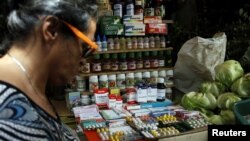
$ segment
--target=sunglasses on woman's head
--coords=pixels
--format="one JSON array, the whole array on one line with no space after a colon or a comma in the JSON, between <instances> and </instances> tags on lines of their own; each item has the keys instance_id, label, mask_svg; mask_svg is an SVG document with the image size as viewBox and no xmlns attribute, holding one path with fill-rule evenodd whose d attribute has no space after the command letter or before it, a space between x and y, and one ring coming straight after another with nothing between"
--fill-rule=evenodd
<instances>
[{"instance_id":1,"label":"sunglasses on woman's head","mask_svg":"<svg viewBox=\"0 0 250 141\"><path fill-rule=\"evenodd\" d=\"M91 54L97 50L98 46L79 30L70 24L64 21L63 21L66 26L80 39L83 41L82 57L86 58L90 56Z\"/></svg>"}]
</instances>

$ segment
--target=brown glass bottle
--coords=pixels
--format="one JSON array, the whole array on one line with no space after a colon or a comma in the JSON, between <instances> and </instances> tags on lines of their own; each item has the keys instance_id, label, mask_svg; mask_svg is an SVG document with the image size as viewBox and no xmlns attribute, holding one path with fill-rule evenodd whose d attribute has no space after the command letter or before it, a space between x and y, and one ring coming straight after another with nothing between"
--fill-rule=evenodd
<instances>
[{"instance_id":1,"label":"brown glass bottle","mask_svg":"<svg viewBox=\"0 0 250 141\"><path fill-rule=\"evenodd\" d=\"M102 70L105 71L110 71L111 69L111 65L110 54L103 54L102 65Z\"/></svg>"}]
</instances>

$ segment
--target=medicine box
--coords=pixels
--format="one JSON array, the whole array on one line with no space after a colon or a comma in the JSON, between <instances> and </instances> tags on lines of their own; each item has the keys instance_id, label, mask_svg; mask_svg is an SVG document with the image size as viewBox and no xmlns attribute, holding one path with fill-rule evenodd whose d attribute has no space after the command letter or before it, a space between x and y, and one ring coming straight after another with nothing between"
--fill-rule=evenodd
<instances>
[{"instance_id":1,"label":"medicine box","mask_svg":"<svg viewBox=\"0 0 250 141\"><path fill-rule=\"evenodd\" d=\"M124 25L122 24L105 24L107 25L102 25L101 29L103 34L108 35L124 35Z\"/></svg>"},{"instance_id":2,"label":"medicine box","mask_svg":"<svg viewBox=\"0 0 250 141\"><path fill-rule=\"evenodd\" d=\"M167 34L168 33L167 29L167 25L164 23L158 24L160 23L148 23L150 24L146 24L146 33L149 34Z\"/></svg>"},{"instance_id":3,"label":"medicine box","mask_svg":"<svg viewBox=\"0 0 250 141\"><path fill-rule=\"evenodd\" d=\"M125 36L144 36L145 34L145 24L141 23L126 23L125 26Z\"/></svg>"},{"instance_id":4,"label":"medicine box","mask_svg":"<svg viewBox=\"0 0 250 141\"><path fill-rule=\"evenodd\" d=\"M80 92L76 91L69 91L71 92L66 92L65 96L67 108L69 108L69 109L80 104Z\"/></svg>"},{"instance_id":5,"label":"medicine box","mask_svg":"<svg viewBox=\"0 0 250 141\"><path fill-rule=\"evenodd\" d=\"M143 23L143 15L124 15L123 17L123 21L124 25L126 23Z\"/></svg>"}]
</instances>

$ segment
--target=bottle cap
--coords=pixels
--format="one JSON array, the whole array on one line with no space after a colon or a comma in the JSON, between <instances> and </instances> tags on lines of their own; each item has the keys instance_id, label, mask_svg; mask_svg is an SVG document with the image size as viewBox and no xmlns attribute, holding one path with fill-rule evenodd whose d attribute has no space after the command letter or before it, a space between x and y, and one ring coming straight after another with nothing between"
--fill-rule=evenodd
<instances>
[{"instance_id":1,"label":"bottle cap","mask_svg":"<svg viewBox=\"0 0 250 141\"><path fill-rule=\"evenodd\" d=\"M116 80L116 75L109 75L108 78L110 80Z\"/></svg>"},{"instance_id":2,"label":"bottle cap","mask_svg":"<svg viewBox=\"0 0 250 141\"><path fill-rule=\"evenodd\" d=\"M152 71L150 75L152 76L150 77L158 77L158 71Z\"/></svg>"},{"instance_id":3,"label":"bottle cap","mask_svg":"<svg viewBox=\"0 0 250 141\"><path fill-rule=\"evenodd\" d=\"M117 59L117 54L112 54L111 58L112 56L112 59Z\"/></svg>"},{"instance_id":4,"label":"bottle cap","mask_svg":"<svg viewBox=\"0 0 250 141\"><path fill-rule=\"evenodd\" d=\"M80 81L85 79L81 76L77 75L75 77L77 81Z\"/></svg>"},{"instance_id":5,"label":"bottle cap","mask_svg":"<svg viewBox=\"0 0 250 141\"><path fill-rule=\"evenodd\" d=\"M95 54L94 57L94 59L100 59L100 55L99 54Z\"/></svg>"},{"instance_id":6,"label":"bottle cap","mask_svg":"<svg viewBox=\"0 0 250 141\"><path fill-rule=\"evenodd\" d=\"M110 58L110 54L106 53L108 54L103 54L103 58L105 59L109 59Z\"/></svg>"},{"instance_id":7,"label":"bottle cap","mask_svg":"<svg viewBox=\"0 0 250 141\"><path fill-rule=\"evenodd\" d=\"M136 78L142 78L142 72L136 72L135 75Z\"/></svg>"},{"instance_id":8,"label":"bottle cap","mask_svg":"<svg viewBox=\"0 0 250 141\"><path fill-rule=\"evenodd\" d=\"M126 77L130 78L134 78L134 73L128 73L127 72Z\"/></svg>"},{"instance_id":9,"label":"bottle cap","mask_svg":"<svg viewBox=\"0 0 250 141\"><path fill-rule=\"evenodd\" d=\"M141 52L137 52L136 55L136 57L139 58L137 59L142 58L142 53Z\"/></svg>"},{"instance_id":10,"label":"bottle cap","mask_svg":"<svg viewBox=\"0 0 250 141\"><path fill-rule=\"evenodd\" d=\"M150 72L143 72L142 76L144 77L142 78L150 78Z\"/></svg>"},{"instance_id":11,"label":"bottle cap","mask_svg":"<svg viewBox=\"0 0 250 141\"><path fill-rule=\"evenodd\" d=\"M129 58L135 58L135 56L134 52L130 52L129 54Z\"/></svg>"},{"instance_id":12,"label":"bottle cap","mask_svg":"<svg viewBox=\"0 0 250 141\"><path fill-rule=\"evenodd\" d=\"M160 83L164 83L164 78L160 78L156 79L159 81L156 82Z\"/></svg>"},{"instance_id":13,"label":"bottle cap","mask_svg":"<svg viewBox=\"0 0 250 141\"><path fill-rule=\"evenodd\" d=\"M107 81L108 80L108 76L106 75L100 75L99 78L100 81Z\"/></svg>"},{"instance_id":14,"label":"bottle cap","mask_svg":"<svg viewBox=\"0 0 250 141\"><path fill-rule=\"evenodd\" d=\"M119 79L125 79L125 74L118 74L117 77Z\"/></svg>"},{"instance_id":15,"label":"bottle cap","mask_svg":"<svg viewBox=\"0 0 250 141\"><path fill-rule=\"evenodd\" d=\"M120 59L121 58L122 59L126 59L126 55L127 57L126 53L121 53Z\"/></svg>"},{"instance_id":16,"label":"bottle cap","mask_svg":"<svg viewBox=\"0 0 250 141\"><path fill-rule=\"evenodd\" d=\"M98 76L96 75L92 76L90 76L89 79L90 82L98 82Z\"/></svg>"},{"instance_id":17,"label":"bottle cap","mask_svg":"<svg viewBox=\"0 0 250 141\"><path fill-rule=\"evenodd\" d=\"M165 78L166 76L166 70L160 70L159 73L159 77L161 77Z\"/></svg>"},{"instance_id":18,"label":"bottle cap","mask_svg":"<svg viewBox=\"0 0 250 141\"><path fill-rule=\"evenodd\" d=\"M90 98L89 95L82 94L81 97L82 98L86 98L84 99L89 98Z\"/></svg>"}]
</instances>

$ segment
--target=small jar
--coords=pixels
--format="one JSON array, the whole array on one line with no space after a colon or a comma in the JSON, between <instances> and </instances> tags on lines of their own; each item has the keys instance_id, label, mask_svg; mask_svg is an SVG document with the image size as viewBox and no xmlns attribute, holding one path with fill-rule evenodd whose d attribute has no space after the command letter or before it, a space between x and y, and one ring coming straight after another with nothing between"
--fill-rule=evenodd
<instances>
[{"instance_id":1,"label":"small jar","mask_svg":"<svg viewBox=\"0 0 250 141\"><path fill-rule=\"evenodd\" d=\"M142 83L142 72L136 72L135 75L135 85L140 84L138 83Z\"/></svg>"},{"instance_id":2,"label":"small jar","mask_svg":"<svg viewBox=\"0 0 250 141\"><path fill-rule=\"evenodd\" d=\"M89 105L91 101L89 95L81 95L81 105Z\"/></svg>"},{"instance_id":3,"label":"small jar","mask_svg":"<svg viewBox=\"0 0 250 141\"><path fill-rule=\"evenodd\" d=\"M158 75L158 71L153 71L151 72L150 73L150 84L155 85L157 84Z\"/></svg>"},{"instance_id":4,"label":"small jar","mask_svg":"<svg viewBox=\"0 0 250 141\"><path fill-rule=\"evenodd\" d=\"M150 84L150 79L151 75L150 77L150 72L143 72L142 75L142 79L143 83L144 83L148 85Z\"/></svg>"},{"instance_id":5,"label":"small jar","mask_svg":"<svg viewBox=\"0 0 250 141\"><path fill-rule=\"evenodd\" d=\"M110 54L103 54L102 66L102 70L105 71L110 71L111 69L111 63Z\"/></svg>"},{"instance_id":6,"label":"small jar","mask_svg":"<svg viewBox=\"0 0 250 141\"><path fill-rule=\"evenodd\" d=\"M128 66L128 70L135 70L136 68L136 63L135 56L134 52L130 52L132 53L129 53Z\"/></svg>"},{"instance_id":7,"label":"small jar","mask_svg":"<svg viewBox=\"0 0 250 141\"><path fill-rule=\"evenodd\" d=\"M77 75L76 77L77 85L77 89L79 89L83 91L87 90L86 89L86 85L85 80L83 77Z\"/></svg>"},{"instance_id":8,"label":"small jar","mask_svg":"<svg viewBox=\"0 0 250 141\"><path fill-rule=\"evenodd\" d=\"M119 69L119 63L117 59L117 54L112 54L111 57L111 70L114 71L118 71Z\"/></svg>"},{"instance_id":9,"label":"small jar","mask_svg":"<svg viewBox=\"0 0 250 141\"><path fill-rule=\"evenodd\" d=\"M94 90L99 88L98 81L98 76L96 75L92 76L90 76L89 79L89 90L90 92L94 92Z\"/></svg>"},{"instance_id":10,"label":"small jar","mask_svg":"<svg viewBox=\"0 0 250 141\"><path fill-rule=\"evenodd\" d=\"M116 75L109 75L108 78L108 86L109 88L113 88L116 87Z\"/></svg>"},{"instance_id":11,"label":"small jar","mask_svg":"<svg viewBox=\"0 0 250 141\"><path fill-rule=\"evenodd\" d=\"M126 58L126 53L121 53L120 58L119 65L119 69L123 71L127 70L128 68L128 64Z\"/></svg>"},{"instance_id":12,"label":"small jar","mask_svg":"<svg viewBox=\"0 0 250 141\"><path fill-rule=\"evenodd\" d=\"M149 68L150 68L150 61L149 56L149 52L144 52L143 57L144 61L143 59L143 68L146 68L144 69Z\"/></svg>"},{"instance_id":13,"label":"small jar","mask_svg":"<svg viewBox=\"0 0 250 141\"><path fill-rule=\"evenodd\" d=\"M134 78L134 73L127 73L126 76L126 88L133 88L135 83Z\"/></svg>"},{"instance_id":14,"label":"small jar","mask_svg":"<svg viewBox=\"0 0 250 141\"><path fill-rule=\"evenodd\" d=\"M94 104L95 104L95 96L93 94L91 97L91 103Z\"/></svg>"},{"instance_id":15,"label":"small jar","mask_svg":"<svg viewBox=\"0 0 250 141\"><path fill-rule=\"evenodd\" d=\"M117 77L117 84L118 88L121 88L119 89L124 90L126 87L125 83L126 85L126 78L125 74L118 74Z\"/></svg>"},{"instance_id":16,"label":"small jar","mask_svg":"<svg viewBox=\"0 0 250 141\"><path fill-rule=\"evenodd\" d=\"M136 57L136 69L143 69L143 64L142 53L141 52L137 52Z\"/></svg>"},{"instance_id":17,"label":"small jar","mask_svg":"<svg viewBox=\"0 0 250 141\"><path fill-rule=\"evenodd\" d=\"M108 88L108 76L106 75L100 75L99 78L99 88Z\"/></svg>"},{"instance_id":18,"label":"small jar","mask_svg":"<svg viewBox=\"0 0 250 141\"><path fill-rule=\"evenodd\" d=\"M102 70L101 66L102 67L101 65L100 56L99 54L95 54L94 57L94 58L91 64L92 72L101 72Z\"/></svg>"}]
</instances>

